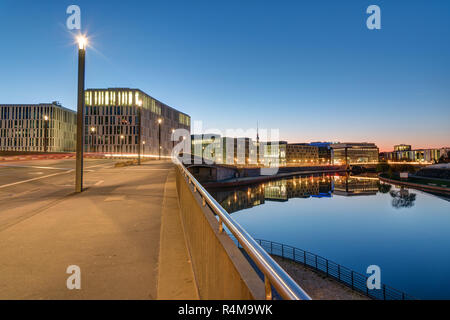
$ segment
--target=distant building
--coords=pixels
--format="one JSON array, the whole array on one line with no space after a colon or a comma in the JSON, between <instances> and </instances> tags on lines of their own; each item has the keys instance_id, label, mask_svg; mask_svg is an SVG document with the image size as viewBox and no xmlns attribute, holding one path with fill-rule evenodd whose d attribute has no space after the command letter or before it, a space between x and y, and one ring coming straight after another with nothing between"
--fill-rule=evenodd
<instances>
[{"instance_id":1,"label":"distant building","mask_svg":"<svg viewBox=\"0 0 450 320\"><path fill-rule=\"evenodd\" d=\"M45 152L70 152L75 151L76 145L76 112L63 107L57 102L44 104L20 104L0 105L0 151Z\"/></svg>"},{"instance_id":2,"label":"distant building","mask_svg":"<svg viewBox=\"0 0 450 320\"><path fill-rule=\"evenodd\" d=\"M288 143L285 141L270 141L268 142L260 142L260 147L262 155L262 159L259 160L265 166L269 167L286 166L286 161L287 147Z\"/></svg>"},{"instance_id":3,"label":"distant building","mask_svg":"<svg viewBox=\"0 0 450 320\"><path fill-rule=\"evenodd\" d=\"M331 155L333 164L356 164L377 163L379 156L379 150L377 146L373 143L338 143L331 145Z\"/></svg>"},{"instance_id":4,"label":"distant building","mask_svg":"<svg viewBox=\"0 0 450 320\"><path fill-rule=\"evenodd\" d=\"M394 147L394 151L411 151L411 145L401 144L399 145L395 145Z\"/></svg>"},{"instance_id":5,"label":"distant building","mask_svg":"<svg viewBox=\"0 0 450 320\"><path fill-rule=\"evenodd\" d=\"M159 148L162 155L170 155L174 144L171 138L173 130L181 128L190 132L190 116L175 109L153 98L139 89L119 88L109 88L107 89L88 89L85 93L85 147L86 151L106 153L130 153L134 154L138 153L139 137L138 108L142 107L141 129L141 150L143 154L159 155Z\"/></svg>"},{"instance_id":6,"label":"distant building","mask_svg":"<svg viewBox=\"0 0 450 320\"><path fill-rule=\"evenodd\" d=\"M213 161L217 162L218 159L223 159L221 154L222 150L221 144L223 140L219 134L195 134L191 136L191 154L198 158L202 158Z\"/></svg>"},{"instance_id":7,"label":"distant building","mask_svg":"<svg viewBox=\"0 0 450 320\"><path fill-rule=\"evenodd\" d=\"M305 143L289 143L286 147L286 163L291 164L314 164L319 163L319 149L317 146L313 146Z\"/></svg>"},{"instance_id":8,"label":"distant building","mask_svg":"<svg viewBox=\"0 0 450 320\"><path fill-rule=\"evenodd\" d=\"M394 152L384 152L382 155L383 160L397 162L401 161L408 162L438 162L441 156L446 156L450 149L450 148L442 148L420 149L414 149L413 151L410 145L401 145L397 146L394 146Z\"/></svg>"},{"instance_id":9,"label":"distant building","mask_svg":"<svg viewBox=\"0 0 450 320\"><path fill-rule=\"evenodd\" d=\"M225 164L257 164L257 146L255 142L250 138L244 137L235 138L229 137L222 137L222 157L218 156L218 162Z\"/></svg>"},{"instance_id":10,"label":"distant building","mask_svg":"<svg viewBox=\"0 0 450 320\"><path fill-rule=\"evenodd\" d=\"M331 162L331 142L313 142L309 144L312 146L318 147L318 149L319 163L326 164L330 164Z\"/></svg>"}]
</instances>

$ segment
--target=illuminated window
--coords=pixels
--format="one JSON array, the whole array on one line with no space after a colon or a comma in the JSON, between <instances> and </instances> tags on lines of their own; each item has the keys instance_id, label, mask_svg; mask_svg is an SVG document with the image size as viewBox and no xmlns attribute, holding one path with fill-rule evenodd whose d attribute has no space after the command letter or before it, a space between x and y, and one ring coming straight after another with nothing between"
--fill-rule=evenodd
<instances>
[{"instance_id":1,"label":"illuminated window","mask_svg":"<svg viewBox=\"0 0 450 320\"><path fill-rule=\"evenodd\" d=\"M94 97L95 97L94 101L95 103L96 106L98 102L97 94L97 91L95 91Z\"/></svg>"},{"instance_id":2,"label":"illuminated window","mask_svg":"<svg viewBox=\"0 0 450 320\"><path fill-rule=\"evenodd\" d=\"M131 107L132 103L132 92L130 91L128 95L128 105L130 105Z\"/></svg>"},{"instance_id":3,"label":"illuminated window","mask_svg":"<svg viewBox=\"0 0 450 320\"><path fill-rule=\"evenodd\" d=\"M110 93L108 90L106 93L105 100L105 104L108 105L109 105L109 97Z\"/></svg>"}]
</instances>

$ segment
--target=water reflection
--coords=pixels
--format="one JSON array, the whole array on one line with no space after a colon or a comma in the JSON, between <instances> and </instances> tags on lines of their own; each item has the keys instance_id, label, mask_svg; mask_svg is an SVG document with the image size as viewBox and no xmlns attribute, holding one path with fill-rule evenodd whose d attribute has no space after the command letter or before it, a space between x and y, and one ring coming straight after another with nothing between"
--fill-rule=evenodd
<instances>
[{"instance_id":1,"label":"water reflection","mask_svg":"<svg viewBox=\"0 0 450 320\"><path fill-rule=\"evenodd\" d=\"M408 208L413 207L416 199L416 194L414 193L410 193L409 190L402 187L399 191L391 191L390 194L392 197L392 206L397 209L402 208Z\"/></svg>"},{"instance_id":2,"label":"water reflection","mask_svg":"<svg viewBox=\"0 0 450 320\"><path fill-rule=\"evenodd\" d=\"M329 198L333 196L370 196L375 195L379 192L383 193L387 193L391 190L391 185L380 182L376 176L327 175L314 176L302 176L276 180L269 182L251 186L233 189L215 190L213 189L209 191L215 199L222 205L227 212L231 213L263 204L267 201L272 201L285 202L292 198L307 198L311 197L322 198ZM413 198L403 195L399 195L401 201L393 202L393 207L403 203L401 206L406 207L406 200L409 199L408 203L412 206L414 202Z\"/></svg>"}]
</instances>

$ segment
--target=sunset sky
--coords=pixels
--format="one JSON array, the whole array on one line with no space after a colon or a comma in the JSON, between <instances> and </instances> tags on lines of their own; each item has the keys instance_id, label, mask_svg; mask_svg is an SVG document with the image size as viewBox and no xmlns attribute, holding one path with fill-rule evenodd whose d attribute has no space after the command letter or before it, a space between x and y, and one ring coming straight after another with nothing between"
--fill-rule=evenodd
<instances>
[{"instance_id":1,"label":"sunset sky","mask_svg":"<svg viewBox=\"0 0 450 320\"><path fill-rule=\"evenodd\" d=\"M74 33L66 28L66 8L73 3L81 7L82 31L90 37L86 66L86 88L123 87L138 88L167 104L191 115L193 121L202 120L204 129L255 129L257 120L261 129L280 129L280 139L292 142L329 141L352 142L375 142L383 152L392 150L394 144L405 143L417 148L450 146L450 1L221 1L39 1L1 0L0 5L0 30L2 42L0 57L0 103L37 103L59 101L70 109L76 110L77 51L73 41ZM375 3L381 7L382 30L368 30L366 26L366 7Z\"/></svg>"}]
</instances>

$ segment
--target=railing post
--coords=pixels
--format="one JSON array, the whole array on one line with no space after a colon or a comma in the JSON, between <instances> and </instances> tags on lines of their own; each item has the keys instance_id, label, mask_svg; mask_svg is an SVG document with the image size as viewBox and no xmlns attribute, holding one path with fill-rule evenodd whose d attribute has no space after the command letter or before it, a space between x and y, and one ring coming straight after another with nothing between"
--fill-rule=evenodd
<instances>
[{"instance_id":1,"label":"railing post","mask_svg":"<svg viewBox=\"0 0 450 320\"><path fill-rule=\"evenodd\" d=\"M293 260L296 261L295 256L295 249L293 246Z\"/></svg>"},{"instance_id":2,"label":"railing post","mask_svg":"<svg viewBox=\"0 0 450 320\"><path fill-rule=\"evenodd\" d=\"M306 251L304 251L304 264L307 265L306 260Z\"/></svg>"},{"instance_id":3,"label":"railing post","mask_svg":"<svg viewBox=\"0 0 450 320\"><path fill-rule=\"evenodd\" d=\"M265 294L266 300L272 300L272 290L271 286L270 281L266 275L265 277Z\"/></svg>"},{"instance_id":4,"label":"railing post","mask_svg":"<svg viewBox=\"0 0 450 320\"><path fill-rule=\"evenodd\" d=\"M273 252L273 248L272 250L273 244L272 246L272 241L270 241L270 252L272 255Z\"/></svg>"}]
</instances>

